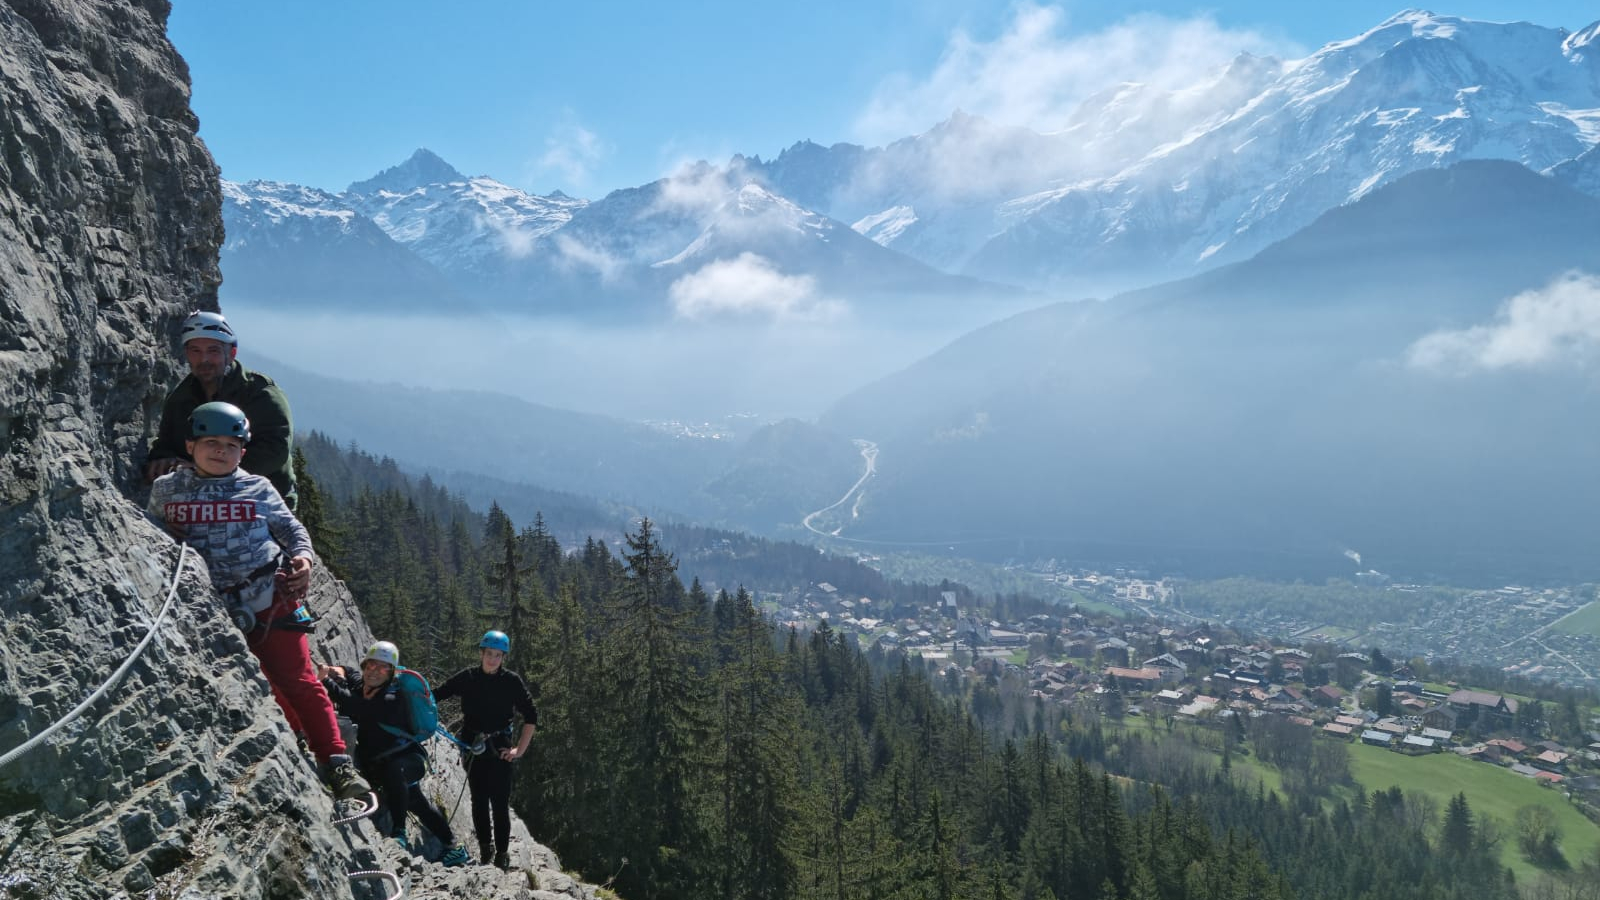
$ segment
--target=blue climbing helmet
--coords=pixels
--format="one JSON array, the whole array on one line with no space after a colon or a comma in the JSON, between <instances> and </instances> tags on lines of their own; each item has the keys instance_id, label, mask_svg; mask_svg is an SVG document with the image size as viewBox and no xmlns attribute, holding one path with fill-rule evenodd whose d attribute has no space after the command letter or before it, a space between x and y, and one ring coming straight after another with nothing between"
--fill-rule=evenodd
<instances>
[{"instance_id":1,"label":"blue climbing helmet","mask_svg":"<svg viewBox=\"0 0 1600 900\"><path fill-rule=\"evenodd\" d=\"M497 650L509 654L510 644L509 636L504 632L497 630L490 630L485 633L480 641L479 648Z\"/></svg>"},{"instance_id":2,"label":"blue climbing helmet","mask_svg":"<svg viewBox=\"0 0 1600 900\"><path fill-rule=\"evenodd\" d=\"M203 311L194 311L184 320L180 333L180 343L185 344L194 339L207 339L216 340L231 346L237 346L237 338L227 320L219 313Z\"/></svg>"},{"instance_id":3,"label":"blue climbing helmet","mask_svg":"<svg viewBox=\"0 0 1600 900\"><path fill-rule=\"evenodd\" d=\"M250 442L251 436L248 418L240 408L230 403L218 401L214 401L198 405L189 416L189 436L193 439L209 436L236 436L246 443Z\"/></svg>"}]
</instances>

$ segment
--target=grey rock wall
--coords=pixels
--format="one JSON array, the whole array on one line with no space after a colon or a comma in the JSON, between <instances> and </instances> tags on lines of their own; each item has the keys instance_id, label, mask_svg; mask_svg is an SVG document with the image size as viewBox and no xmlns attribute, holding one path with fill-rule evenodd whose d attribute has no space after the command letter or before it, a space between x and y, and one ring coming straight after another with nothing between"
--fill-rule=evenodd
<instances>
[{"instance_id":1,"label":"grey rock wall","mask_svg":"<svg viewBox=\"0 0 1600 900\"><path fill-rule=\"evenodd\" d=\"M166 388L181 374L173 340L177 321L192 307L216 308L221 197L216 166L197 136L186 67L164 36L169 6L164 0L0 0L0 756L40 734L108 680L155 624L176 570L176 597L143 657L85 715L0 771L0 896L23 898L330 898L383 896L379 883L351 888L346 872L375 866L397 871L415 896L588 897L594 891L561 875L555 857L520 833L514 847L526 871L505 874L483 866L447 872L374 841L370 826L332 826L333 809L310 764L297 750L253 658L227 619L199 561L191 555L179 569L179 548L140 514L137 481L142 449ZM312 600L327 616L318 656L350 660L369 637L344 586L322 576ZM458 796L459 767L442 765L428 788L445 799ZM455 817L471 847L469 815Z\"/></svg>"}]
</instances>

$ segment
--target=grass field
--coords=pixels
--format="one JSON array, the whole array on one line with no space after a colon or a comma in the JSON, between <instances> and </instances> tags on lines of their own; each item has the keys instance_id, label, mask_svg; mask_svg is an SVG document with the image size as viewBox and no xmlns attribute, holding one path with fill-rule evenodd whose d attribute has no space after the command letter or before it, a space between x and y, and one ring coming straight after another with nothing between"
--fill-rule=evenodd
<instances>
[{"instance_id":1,"label":"grass field","mask_svg":"<svg viewBox=\"0 0 1600 900\"><path fill-rule=\"evenodd\" d=\"M1257 760L1254 756L1238 753L1232 756L1230 762L1232 778L1235 783L1253 787L1259 781L1269 791L1283 792L1282 778L1276 767ZM1181 721L1174 726L1181 733L1187 733L1201 744L1195 749L1209 756L1220 766L1222 759L1221 750L1210 749L1210 745L1220 742L1222 738L1218 731ZM1167 728L1164 715L1152 711L1149 715L1124 717L1119 724L1126 730L1138 730L1154 734L1166 732Z\"/></svg>"},{"instance_id":2,"label":"grass field","mask_svg":"<svg viewBox=\"0 0 1600 900\"><path fill-rule=\"evenodd\" d=\"M1502 863L1513 869L1520 884L1535 879L1539 870L1524 860L1517 846L1514 824L1516 810L1534 803L1548 808L1556 815L1564 856L1573 863L1592 858L1600 844L1600 828L1577 811L1557 791L1495 765L1468 760L1446 752L1413 758L1389 750L1358 744L1351 746L1351 764L1354 777L1370 792L1398 785L1407 792L1420 791L1435 799L1441 816L1451 797L1463 792L1475 816L1489 816L1500 821L1506 833L1502 846Z\"/></svg>"},{"instance_id":3,"label":"grass field","mask_svg":"<svg viewBox=\"0 0 1600 900\"><path fill-rule=\"evenodd\" d=\"M1600 601L1591 603L1553 627L1552 630L1573 634L1587 634L1600 636Z\"/></svg>"}]
</instances>

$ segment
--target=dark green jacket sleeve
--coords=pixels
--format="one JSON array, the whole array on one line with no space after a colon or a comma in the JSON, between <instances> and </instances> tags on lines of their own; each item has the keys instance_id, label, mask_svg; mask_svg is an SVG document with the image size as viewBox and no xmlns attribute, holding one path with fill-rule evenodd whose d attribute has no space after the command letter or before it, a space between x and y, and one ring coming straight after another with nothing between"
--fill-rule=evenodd
<instances>
[{"instance_id":1,"label":"dark green jacket sleeve","mask_svg":"<svg viewBox=\"0 0 1600 900\"><path fill-rule=\"evenodd\" d=\"M147 461L168 458L188 458L185 442L185 432L189 415L194 405L184 401L183 394L187 381L185 381L167 395L164 402L158 431L147 455Z\"/></svg>"},{"instance_id":2,"label":"dark green jacket sleeve","mask_svg":"<svg viewBox=\"0 0 1600 900\"><path fill-rule=\"evenodd\" d=\"M242 466L248 471L268 477L277 485L280 473L289 473L292 465L292 422L287 398L278 386L264 376L257 375L258 383L252 385L250 395L241 406L250 422L251 438Z\"/></svg>"},{"instance_id":3,"label":"dark green jacket sleeve","mask_svg":"<svg viewBox=\"0 0 1600 900\"><path fill-rule=\"evenodd\" d=\"M235 370L226 378L217 398L233 403L243 410L250 422L252 437L241 465L246 471L267 477L293 512L297 507L297 496L292 464L292 420L287 397L271 378L236 364Z\"/></svg>"}]
</instances>

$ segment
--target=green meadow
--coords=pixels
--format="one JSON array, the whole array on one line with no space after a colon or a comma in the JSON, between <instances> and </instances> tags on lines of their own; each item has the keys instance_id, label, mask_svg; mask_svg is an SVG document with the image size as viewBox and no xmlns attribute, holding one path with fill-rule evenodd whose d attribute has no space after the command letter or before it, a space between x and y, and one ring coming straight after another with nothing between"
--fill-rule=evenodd
<instances>
[{"instance_id":1,"label":"green meadow","mask_svg":"<svg viewBox=\"0 0 1600 900\"><path fill-rule=\"evenodd\" d=\"M1525 860L1518 849L1513 820L1518 809L1531 804L1543 805L1555 813L1565 857L1573 863L1592 858L1600 844L1600 828L1572 807L1558 788L1551 788L1501 767L1445 753L1413 757L1377 747L1355 744L1350 747L1352 774L1367 790L1382 790L1398 784L1406 792L1420 791L1435 799L1440 815L1455 793L1464 793L1475 817L1487 816L1499 820L1506 834L1501 846L1502 863L1513 869L1520 884L1535 880L1540 870Z\"/></svg>"},{"instance_id":2,"label":"green meadow","mask_svg":"<svg viewBox=\"0 0 1600 900\"><path fill-rule=\"evenodd\" d=\"M1552 627L1552 630L1572 634L1587 634L1600 636L1600 600L1591 603Z\"/></svg>"}]
</instances>

